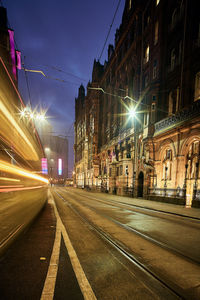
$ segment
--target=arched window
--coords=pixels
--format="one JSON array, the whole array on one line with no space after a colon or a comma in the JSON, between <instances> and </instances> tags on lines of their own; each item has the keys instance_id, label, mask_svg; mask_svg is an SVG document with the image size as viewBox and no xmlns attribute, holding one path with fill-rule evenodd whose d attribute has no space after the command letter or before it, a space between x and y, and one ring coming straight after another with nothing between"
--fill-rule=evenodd
<instances>
[{"instance_id":1,"label":"arched window","mask_svg":"<svg viewBox=\"0 0 200 300\"><path fill-rule=\"evenodd\" d=\"M163 174L162 179L165 180L171 180L172 168L172 150L170 149L166 149L165 155L162 163L163 167Z\"/></svg>"},{"instance_id":2,"label":"arched window","mask_svg":"<svg viewBox=\"0 0 200 300\"><path fill-rule=\"evenodd\" d=\"M132 0L129 0L129 11L132 7Z\"/></svg>"},{"instance_id":3,"label":"arched window","mask_svg":"<svg viewBox=\"0 0 200 300\"><path fill-rule=\"evenodd\" d=\"M195 179L200 177L199 171L200 153L200 141L194 141L190 146L188 151L186 163L188 167L187 166L187 171L186 178L189 179Z\"/></svg>"},{"instance_id":4,"label":"arched window","mask_svg":"<svg viewBox=\"0 0 200 300\"><path fill-rule=\"evenodd\" d=\"M178 86L177 88L170 92L169 94L168 111L169 115L175 114L177 112L179 104L179 97L180 89Z\"/></svg>"},{"instance_id":5,"label":"arched window","mask_svg":"<svg viewBox=\"0 0 200 300\"><path fill-rule=\"evenodd\" d=\"M156 0L156 6L159 4L160 0Z\"/></svg>"},{"instance_id":6,"label":"arched window","mask_svg":"<svg viewBox=\"0 0 200 300\"><path fill-rule=\"evenodd\" d=\"M146 46L145 50L144 63L147 63L149 60L149 45L147 45L147 48Z\"/></svg>"}]
</instances>

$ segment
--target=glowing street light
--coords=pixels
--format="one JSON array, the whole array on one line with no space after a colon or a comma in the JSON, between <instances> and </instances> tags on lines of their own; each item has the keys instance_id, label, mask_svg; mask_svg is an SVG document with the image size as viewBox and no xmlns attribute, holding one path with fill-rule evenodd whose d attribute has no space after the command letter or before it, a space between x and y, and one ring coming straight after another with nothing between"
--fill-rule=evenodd
<instances>
[{"instance_id":1,"label":"glowing street light","mask_svg":"<svg viewBox=\"0 0 200 300\"><path fill-rule=\"evenodd\" d=\"M135 118L136 114L136 113L135 109L131 107L131 108L128 109L128 114L130 118Z\"/></svg>"},{"instance_id":2,"label":"glowing street light","mask_svg":"<svg viewBox=\"0 0 200 300\"><path fill-rule=\"evenodd\" d=\"M33 120L42 121L42 122L45 121L46 117L44 112L40 113L35 113L35 112L30 110L30 108L25 107L24 109L20 111L20 114L21 118L25 118Z\"/></svg>"}]
</instances>

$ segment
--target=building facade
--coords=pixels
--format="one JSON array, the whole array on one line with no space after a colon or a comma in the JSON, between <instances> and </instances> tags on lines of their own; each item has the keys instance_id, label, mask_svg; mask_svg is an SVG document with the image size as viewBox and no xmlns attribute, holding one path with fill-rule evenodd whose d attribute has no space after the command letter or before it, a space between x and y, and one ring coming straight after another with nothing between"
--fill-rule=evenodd
<instances>
[{"instance_id":1,"label":"building facade","mask_svg":"<svg viewBox=\"0 0 200 300\"><path fill-rule=\"evenodd\" d=\"M8 27L7 12L6 8L0 4L0 123L1 121L0 130L0 161L28 169L37 173L40 173L41 169L41 160L44 154L42 146L37 132L33 122L22 117L20 113L25 107L24 102L18 90L18 69L21 69L21 65L20 52L15 49L14 30ZM1 178L5 173L0 171Z\"/></svg>"},{"instance_id":2,"label":"building facade","mask_svg":"<svg viewBox=\"0 0 200 300\"><path fill-rule=\"evenodd\" d=\"M164 0L136 1L126 0L121 24L115 35L115 45L108 45L108 58L102 66L99 61L94 61L92 81L88 83L86 95L83 85L79 90L79 95L76 101L75 132L75 168L76 186L81 187L87 186L111 193L122 195L127 194L137 197L153 198L158 200L195 206L200 206L200 170L199 166L200 152L200 17L198 13L198 1L180 0Z\"/></svg>"}]
</instances>

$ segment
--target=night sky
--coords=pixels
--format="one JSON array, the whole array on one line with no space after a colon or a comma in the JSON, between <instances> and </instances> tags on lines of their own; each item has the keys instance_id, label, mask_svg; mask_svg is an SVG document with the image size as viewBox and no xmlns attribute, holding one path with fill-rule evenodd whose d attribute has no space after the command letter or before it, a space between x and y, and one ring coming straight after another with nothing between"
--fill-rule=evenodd
<instances>
[{"instance_id":1,"label":"night sky","mask_svg":"<svg viewBox=\"0 0 200 300\"><path fill-rule=\"evenodd\" d=\"M72 136L73 132L75 98L78 94L78 89L81 83L86 87L88 82L91 78L94 59L99 59L104 43L115 13L119 0L59 0L55 1L49 0L2 0L1 2L7 10L9 25L15 32L15 37L16 47L20 50L27 69L42 70L45 74L52 78L46 78L38 73L27 72L29 91L26 83L24 70L19 71L19 89L26 104L30 99L33 109L37 106L48 110L49 121L53 127L53 131L57 134ZM114 44L114 39L116 28L118 28L121 22L125 0L121 0L111 32L100 62L103 63L107 57L107 49L109 43ZM72 153L73 151L73 138L69 138L70 146L70 163L69 168L72 169L73 165Z\"/></svg>"}]
</instances>

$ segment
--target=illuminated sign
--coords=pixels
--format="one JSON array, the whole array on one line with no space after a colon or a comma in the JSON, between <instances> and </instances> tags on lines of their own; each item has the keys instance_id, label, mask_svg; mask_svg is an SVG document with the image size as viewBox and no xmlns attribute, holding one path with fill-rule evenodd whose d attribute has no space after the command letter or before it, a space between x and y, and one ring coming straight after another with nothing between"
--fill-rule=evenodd
<instances>
[{"instance_id":1,"label":"illuminated sign","mask_svg":"<svg viewBox=\"0 0 200 300\"><path fill-rule=\"evenodd\" d=\"M59 158L58 161L58 175L62 175L62 159Z\"/></svg>"},{"instance_id":2,"label":"illuminated sign","mask_svg":"<svg viewBox=\"0 0 200 300\"><path fill-rule=\"evenodd\" d=\"M16 72L16 65L15 52L14 37L14 31L9 29L8 31L9 35L10 45L10 50L12 65L12 71L15 79L17 79Z\"/></svg>"},{"instance_id":3,"label":"illuminated sign","mask_svg":"<svg viewBox=\"0 0 200 300\"><path fill-rule=\"evenodd\" d=\"M42 174L48 174L48 173L47 158L43 158L41 159L42 169Z\"/></svg>"},{"instance_id":4,"label":"illuminated sign","mask_svg":"<svg viewBox=\"0 0 200 300\"><path fill-rule=\"evenodd\" d=\"M16 55L17 61L16 67L21 70L21 52L20 51L16 51Z\"/></svg>"}]
</instances>

